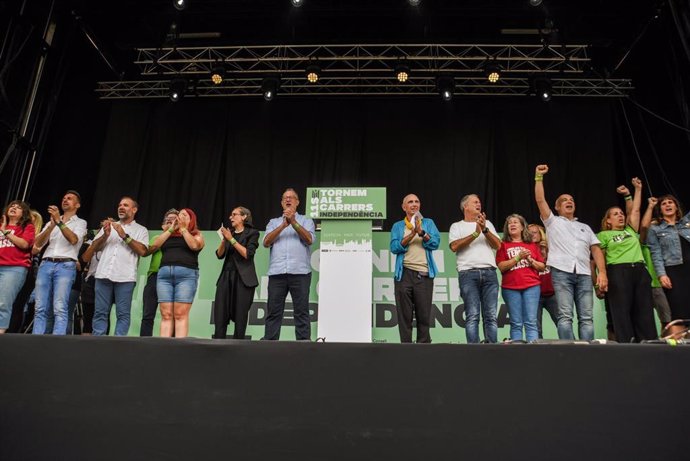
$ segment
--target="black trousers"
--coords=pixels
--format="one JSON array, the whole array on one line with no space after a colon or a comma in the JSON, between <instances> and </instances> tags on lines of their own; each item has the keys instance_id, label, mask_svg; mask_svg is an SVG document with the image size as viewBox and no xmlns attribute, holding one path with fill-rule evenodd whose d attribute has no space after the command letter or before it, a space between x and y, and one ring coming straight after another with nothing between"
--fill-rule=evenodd
<instances>
[{"instance_id":1,"label":"black trousers","mask_svg":"<svg viewBox=\"0 0 690 461\"><path fill-rule=\"evenodd\" d=\"M144 288L142 301L143 309L140 331L140 336L152 336L154 323L158 307L158 300L156 284L157 284L157 273L153 273L148 276L146 284Z\"/></svg>"},{"instance_id":2,"label":"black trousers","mask_svg":"<svg viewBox=\"0 0 690 461\"><path fill-rule=\"evenodd\" d=\"M433 290L433 279L422 275L415 271L403 268L403 273L400 281L395 281L394 290L401 343L412 342L412 330L413 312L416 319L417 335L416 343L430 343L430 321Z\"/></svg>"},{"instance_id":3,"label":"black trousers","mask_svg":"<svg viewBox=\"0 0 690 461\"><path fill-rule=\"evenodd\" d=\"M613 264L607 265L608 287L607 297L617 343L627 343L633 341L637 342L644 340L657 339L657 334L654 320L651 284L651 279L644 263Z\"/></svg>"},{"instance_id":4,"label":"black trousers","mask_svg":"<svg viewBox=\"0 0 690 461\"><path fill-rule=\"evenodd\" d=\"M307 274L282 274L269 276L267 308L267 314L265 322L265 332L263 340L279 340L283 320L286 298L289 291L292 298L294 313L295 335L297 340L311 340L309 309L309 297L311 281L311 273Z\"/></svg>"},{"instance_id":5,"label":"black trousers","mask_svg":"<svg viewBox=\"0 0 690 461\"><path fill-rule=\"evenodd\" d=\"M235 339L245 339L249 313L253 300L255 291L255 287L246 287L242 282L238 272L234 271L224 271L221 275L217 283L217 287L214 304L214 317L215 333L213 337L216 339L225 339L227 336L227 328L230 320L235 322L233 337Z\"/></svg>"}]
</instances>

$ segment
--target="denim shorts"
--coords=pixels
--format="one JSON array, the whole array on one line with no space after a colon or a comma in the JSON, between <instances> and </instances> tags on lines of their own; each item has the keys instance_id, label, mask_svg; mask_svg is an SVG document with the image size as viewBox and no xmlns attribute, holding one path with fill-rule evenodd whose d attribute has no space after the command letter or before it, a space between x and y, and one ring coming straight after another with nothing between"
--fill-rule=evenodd
<instances>
[{"instance_id":1,"label":"denim shorts","mask_svg":"<svg viewBox=\"0 0 690 461\"><path fill-rule=\"evenodd\" d=\"M192 303L197 289L199 273L198 269L193 269L181 266L163 266L158 270L156 289L157 287L158 303L169 303L173 302L184 303Z\"/></svg>"}]
</instances>

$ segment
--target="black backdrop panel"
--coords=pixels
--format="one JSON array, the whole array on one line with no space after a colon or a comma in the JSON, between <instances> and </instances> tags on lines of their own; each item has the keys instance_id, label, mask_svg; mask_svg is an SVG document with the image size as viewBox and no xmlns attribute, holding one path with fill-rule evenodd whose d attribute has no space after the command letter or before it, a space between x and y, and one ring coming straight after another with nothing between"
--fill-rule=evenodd
<instances>
[{"instance_id":1,"label":"black backdrop panel","mask_svg":"<svg viewBox=\"0 0 690 461\"><path fill-rule=\"evenodd\" d=\"M398 345L248 342L227 341L1 335L0 340L0 441L3 461L26 460L218 459L265 460L446 460L453 459L524 460L634 460L683 459L687 449L687 423L690 346L622 345Z\"/></svg>"},{"instance_id":2,"label":"black backdrop panel","mask_svg":"<svg viewBox=\"0 0 690 461\"><path fill-rule=\"evenodd\" d=\"M546 179L547 198L552 203L559 193L569 192L576 197L579 218L594 225L607 207L617 203L611 104L605 100L562 99L545 104L527 97L511 99L457 98L449 103L434 99L318 99L279 97L269 104L260 99L204 100L187 98L175 104L165 101L126 101L113 103L90 215L91 226L106 216L113 216L119 196L131 194L141 202L139 221L156 228L164 211L171 207L193 207L203 228L217 228L233 206L242 204L253 211L257 227L263 228L269 219L280 213L280 196L285 187L292 187L302 194L307 186L387 186L389 217L385 229L401 216L400 204L405 193L419 194L424 215L434 218L443 232L460 217L459 200L466 193L479 193L489 218L500 228L506 216L516 211L535 221L538 217L533 197L534 165L545 161L552 169Z\"/></svg>"}]
</instances>

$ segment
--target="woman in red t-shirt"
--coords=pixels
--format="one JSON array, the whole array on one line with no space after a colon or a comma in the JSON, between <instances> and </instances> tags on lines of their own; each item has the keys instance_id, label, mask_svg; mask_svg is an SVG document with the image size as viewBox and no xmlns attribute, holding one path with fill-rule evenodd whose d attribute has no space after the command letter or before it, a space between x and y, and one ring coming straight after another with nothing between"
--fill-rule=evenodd
<instances>
[{"instance_id":1,"label":"woman in red t-shirt","mask_svg":"<svg viewBox=\"0 0 690 461\"><path fill-rule=\"evenodd\" d=\"M505 221L503 231L503 240L496 254L497 265L502 274L502 296L508 306L510 323L510 340L523 340L523 327L527 342L538 340L537 312L541 290L541 284L539 273L546 268L538 245L531 242L526 220L520 214L510 214Z\"/></svg>"},{"instance_id":2,"label":"woman in red t-shirt","mask_svg":"<svg viewBox=\"0 0 690 461\"><path fill-rule=\"evenodd\" d=\"M9 203L5 208L0 219L0 334L5 332L8 328L14 301L25 281L31 262L31 248L34 242L35 230L31 220L30 210L27 204L21 201L16 200Z\"/></svg>"}]
</instances>

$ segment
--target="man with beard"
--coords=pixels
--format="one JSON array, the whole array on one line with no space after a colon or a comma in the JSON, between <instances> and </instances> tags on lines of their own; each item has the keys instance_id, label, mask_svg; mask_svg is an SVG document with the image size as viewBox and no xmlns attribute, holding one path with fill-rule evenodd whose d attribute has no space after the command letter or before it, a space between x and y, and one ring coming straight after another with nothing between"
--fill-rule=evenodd
<instances>
[{"instance_id":1,"label":"man with beard","mask_svg":"<svg viewBox=\"0 0 690 461\"><path fill-rule=\"evenodd\" d=\"M578 334L580 340L590 340L594 339L593 314L593 288L591 276L590 253L598 270L596 287L602 292L606 292L608 283L604 254L600 247L600 242L589 226L576 220L575 215L575 201L570 194L561 194L555 202L555 209L559 216L554 215L545 198L543 177L549 170L547 165L538 165L535 170L535 199L549 239L549 249L548 264L551 269L553 285L558 306L558 331L559 339L574 339L573 327L573 304L575 304L578 320Z\"/></svg>"},{"instance_id":2,"label":"man with beard","mask_svg":"<svg viewBox=\"0 0 690 461\"><path fill-rule=\"evenodd\" d=\"M286 298L289 291L293 302L296 339L310 341L311 337L309 311L309 296L311 280L310 248L314 240L315 224L312 220L296 212L300 202L296 190L289 188L284 191L281 201L283 212L281 216L270 220L267 225L263 242L264 247L270 248L268 295L264 340L279 340Z\"/></svg>"},{"instance_id":3,"label":"man with beard","mask_svg":"<svg viewBox=\"0 0 690 461\"><path fill-rule=\"evenodd\" d=\"M81 205L81 197L76 191L70 190L64 194L61 204L62 217L57 206L53 205L48 207L50 219L42 231L36 238L34 246L40 248L47 246L37 273L35 289L35 313L33 329L34 334L46 334L47 319L54 316L52 335L65 335L69 324L68 313L68 303L71 289L76 277L78 255L83 239L87 232L87 222L76 215ZM46 315L51 311L53 315Z\"/></svg>"},{"instance_id":4,"label":"man with beard","mask_svg":"<svg viewBox=\"0 0 690 461\"><path fill-rule=\"evenodd\" d=\"M125 196L120 201L118 207L118 222L107 218L92 245L94 252L102 251L95 277L95 310L93 324L93 335L105 335L112 304L115 303L117 318L115 330L115 335L124 336L128 334L129 327L132 296L136 281L138 258L146 255L149 238L147 228L135 222L134 218L138 210L138 203L130 197Z\"/></svg>"}]
</instances>

